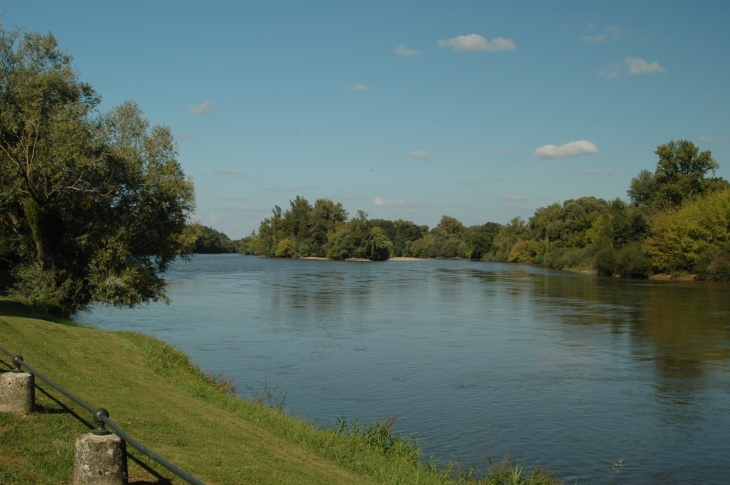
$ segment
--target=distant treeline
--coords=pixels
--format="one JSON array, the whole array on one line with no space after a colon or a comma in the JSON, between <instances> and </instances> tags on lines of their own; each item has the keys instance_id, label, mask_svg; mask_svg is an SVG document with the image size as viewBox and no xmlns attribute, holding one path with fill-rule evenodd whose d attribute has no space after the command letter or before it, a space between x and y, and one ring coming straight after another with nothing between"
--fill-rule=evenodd
<instances>
[{"instance_id":1,"label":"distant treeline","mask_svg":"<svg viewBox=\"0 0 730 485\"><path fill-rule=\"evenodd\" d=\"M704 279L730 281L730 183L714 175L719 166L708 151L701 152L692 142L681 140L659 146L655 152L659 158L654 172L643 171L633 179L628 190L629 203L618 198L608 201L593 197L582 197L540 208L526 221L518 217L504 225L491 222L467 227L453 217L444 216L434 229L403 220L368 219L366 212L360 211L350 219L341 204L327 199L317 199L313 205L298 195L286 211L275 205L272 216L261 222L258 232L235 242L227 239L240 253L282 258L323 257L339 260L358 258L381 260L399 256L426 258L466 258L474 260L531 263L553 268L586 271L608 276L647 277L652 274L670 274L676 276L695 274Z\"/></svg>"},{"instance_id":2,"label":"distant treeline","mask_svg":"<svg viewBox=\"0 0 730 485\"><path fill-rule=\"evenodd\" d=\"M194 246L193 252L199 254L209 254L232 253L237 252L237 248L236 243L225 234L207 226L200 226L200 230Z\"/></svg>"}]
</instances>

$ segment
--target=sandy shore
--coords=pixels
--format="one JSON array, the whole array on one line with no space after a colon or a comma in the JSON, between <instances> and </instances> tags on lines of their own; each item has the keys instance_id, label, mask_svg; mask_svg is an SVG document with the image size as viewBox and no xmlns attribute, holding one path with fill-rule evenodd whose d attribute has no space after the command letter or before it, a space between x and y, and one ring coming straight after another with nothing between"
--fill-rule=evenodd
<instances>
[{"instance_id":1,"label":"sandy shore","mask_svg":"<svg viewBox=\"0 0 730 485\"><path fill-rule=\"evenodd\" d=\"M309 260L328 261L329 261L329 259L325 257L303 257L298 259Z\"/></svg>"},{"instance_id":2,"label":"sandy shore","mask_svg":"<svg viewBox=\"0 0 730 485\"><path fill-rule=\"evenodd\" d=\"M423 261L427 260L427 258L423 258L405 257L392 257L394 258L389 258L388 261Z\"/></svg>"}]
</instances>

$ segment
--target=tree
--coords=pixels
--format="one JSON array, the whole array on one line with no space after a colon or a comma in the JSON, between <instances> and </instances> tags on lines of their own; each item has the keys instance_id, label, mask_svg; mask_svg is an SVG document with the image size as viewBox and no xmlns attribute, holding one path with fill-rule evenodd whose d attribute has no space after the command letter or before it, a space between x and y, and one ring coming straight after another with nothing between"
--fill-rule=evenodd
<instances>
[{"instance_id":1,"label":"tree","mask_svg":"<svg viewBox=\"0 0 730 485\"><path fill-rule=\"evenodd\" d=\"M328 240L328 234L335 231L336 228L343 225L347 219L348 214L341 203L335 203L329 199L318 199L315 203L311 216L310 224L311 252L317 256L325 257L325 246Z\"/></svg>"},{"instance_id":2,"label":"tree","mask_svg":"<svg viewBox=\"0 0 730 485\"><path fill-rule=\"evenodd\" d=\"M335 230L329 234L326 250L327 257L331 259L342 260L349 258L367 258L373 260L387 260L390 256L393 245L386 232L381 227L375 226L367 219L368 214L359 209L356 216L345 224L337 226Z\"/></svg>"},{"instance_id":3,"label":"tree","mask_svg":"<svg viewBox=\"0 0 730 485\"><path fill-rule=\"evenodd\" d=\"M236 252L236 248L234 242L225 234L207 226L201 226L199 234L195 242L193 252L197 254L210 254L231 253Z\"/></svg>"},{"instance_id":4,"label":"tree","mask_svg":"<svg viewBox=\"0 0 730 485\"><path fill-rule=\"evenodd\" d=\"M300 241L304 241L308 236L311 216L313 209L310 203L304 197L296 196L295 200L290 201L290 208L284 214L284 218L288 226L293 252L297 252Z\"/></svg>"},{"instance_id":5,"label":"tree","mask_svg":"<svg viewBox=\"0 0 730 485\"><path fill-rule=\"evenodd\" d=\"M491 251L494 240L501 228L500 224L489 222L483 225L466 228L464 232L464 237L467 247L464 256L476 260L480 260Z\"/></svg>"},{"instance_id":6,"label":"tree","mask_svg":"<svg viewBox=\"0 0 730 485\"><path fill-rule=\"evenodd\" d=\"M150 127L136 103L128 102L103 115L95 113L101 98L89 85L80 81L69 54L60 50L53 35L7 31L0 27L0 235L4 258L8 261L17 280L15 295L29 302L51 306L66 314L85 307L93 301L121 306L133 306L140 303L167 299L161 275L177 256L190 254L198 228L187 224L188 216L194 209L194 188L176 160L176 148L170 128L162 126Z\"/></svg>"},{"instance_id":7,"label":"tree","mask_svg":"<svg viewBox=\"0 0 730 485\"><path fill-rule=\"evenodd\" d=\"M720 178L714 178L715 171L719 168L718 163L713 159L710 150L701 151L692 142L685 140L677 140L657 147L655 154L659 156L654 175L644 169L637 177L633 179L627 193L635 205L662 209L680 206L684 201L713 190L723 189L728 186L727 182ZM714 177L706 177L710 172Z\"/></svg>"},{"instance_id":8,"label":"tree","mask_svg":"<svg viewBox=\"0 0 730 485\"><path fill-rule=\"evenodd\" d=\"M452 217L444 215L441 219L439 223L433 230L434 234L438 235L441 234L445 235L448 237L456 236L457 237L461 237L464 227L462 223L456 219Z\"/></svg>"}]
</instances>

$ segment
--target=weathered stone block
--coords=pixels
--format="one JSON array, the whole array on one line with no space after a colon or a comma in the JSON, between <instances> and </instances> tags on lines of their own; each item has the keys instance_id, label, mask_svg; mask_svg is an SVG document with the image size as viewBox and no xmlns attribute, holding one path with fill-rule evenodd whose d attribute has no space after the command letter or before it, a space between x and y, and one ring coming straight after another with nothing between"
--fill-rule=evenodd
<instances>
[{"instance_id":1,"label":"weathered stone block","mask_svg":"<svg viewBox=\"0 0 730 485\"><path fill-rule=\"evenodd\" d=\"M127 485L128 481L127 470L127 464L126 443L114 434L100 436L89 433L77 437L75 447L74 470L74 485Z\"/></svg>"},{"instance_id":2,"label":"weathered stone block","mask_svg":"<svg viewBox=\"0 0 730 485\"><path fill-rule=\"evenodd\" d=\"M34 402L34 382L33 375L29 373L23 373L7 372L0 374L0 412L12 412L20 414L27 414L33 412Z\"/></svg>"}]
</instances>

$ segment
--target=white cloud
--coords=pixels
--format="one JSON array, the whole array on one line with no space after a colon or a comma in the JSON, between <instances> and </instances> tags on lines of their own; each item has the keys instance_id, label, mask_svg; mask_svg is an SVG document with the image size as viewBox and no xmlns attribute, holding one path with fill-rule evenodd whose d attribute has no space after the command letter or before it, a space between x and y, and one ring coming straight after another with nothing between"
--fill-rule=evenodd
<instances>
[{"instance_id":1,"label":"white cloud","mask_svg":"<svg viewBox=\"0 0 730 485\"><path fill-rule=\"evenodd\" d=\"M180 133L175 135L175 137L178 139L190 139L192 138L191 135L182 133Z\"/></svg>"},{"instance_id":2,"label":"white cloud","mask_svg":"<svg viewBox=\"0 0 730 485\"><path fill-rule=\"evenodd\" d=\"M587 42L603 42L606 40L607 36L606 34L597 34L599 35L591 36L582 36L582 40L586 41Z\"/></svg>"},{"instance_id":3,"label":"white cloud","mask_svg":"<svg viewBox=\"0 0 730 485\"><path fill-rule=\"evenodd\" d=\"M438 45L445 47L453 47L455 51L486 51L491 52L516 49L516 45L511 39L507 39L500 37L495 38L490 41L478 34L469 34L460 36L445 40L439 40Z\"/></svg>"},{"instance_id":4,"label":"white cloud","mask_svg":"<svg viewBox=\"0 0 730 485\"><path fill-rule=\"evenodd\" d=\"M237 175L243 173L239 170L235 169L220 169L214 171L215 174L224 175Z\"/></svg>"},{"instance_id":5,"label":"white cloud","mask_svg":"<svg viewBox=\"0 0 730 485\"><path fill-rule=\"evenodd\" d=\"M380 197L374 198L373 205L376 206L399 207L407 207L417 205L411 201L403 200L396 200L384 199Z\"/></svg>"},{"instance_id":6,"label":"white cloud","mask_svg":"<svg viewBox=\"0 0 730 485\"><path fill-rule=\"evenodd\" d=\"M409 155L411 158L416 159L426 160L430 160L430 155L424 151L420 150L415 150L417 151L410 152Z\"/></svg>"},{"instance_id":7,"label":"white cloud","mask_svg":"<svg viewBox=\"0 0 730 485\"><path fill-rule=\"evenodd\" d=\"M509 201L518 201L527 200L527 196L512 194L510 194L503 197L502 196L502 200Z\"/></svg>"},{"instance_id":8,"label":"white cloud","mask_svg":"<svg viewBox=\"0 0 730 485\"><path fill-rule=\"evenodd\" d=\"M655 73L666 73L666 69L662 67L655 61L650 64L644 60L640 58L635 58L627 57L624 62L628 66L630 75L650 74Z\"/></svg>"},{"instance_id":9,"label":"white cloud","mask_svg":"<svg viewBox=\"0 0 730 485\"><path fill-rule=\"evenodd\" d=\"M409 47L405 44L401 44L395 49L393 51L395 54L403 56L416 56L420 54L420 51L417 50Z\"/></svg>"},{"instance_id":10,"label":"white cloud","mask_svg":"<svg viewBox=\"0 0 730 485\"><path fill-rule=\"evenodd\" d=\"M601 169L597 168L593 168L595 169L591 169L583 171L582 173L587 174L599 174L601 173Z\"/></svg>"},{"instance_id":11,"label":"white cloud","mask_svg":"<svg viewBox=\"0 0 730 485\"><path fill-rule=\"evenodd\" d=\"M203 116L208 115L212 112L214 108L213 104L210 101L206 100L198 106L193 106L189 107L188 112L191 114L198 116Z\"/></svg>"},{"instance_id":12,"label":"white cloud","mask_svg":"<svg viewBox=\"0 0 730 485\"><path fill-rule=\"evenodd\" d=\"M615 172L615 170L611 168L609 168L605 170L605 173L610 174Z\"/></svg>"},{"instance_id":13,"label":"white cloud","mask_svg":"<svg viewBox=\"0 0 730 485\"><path fill-rule=\"evenodd\" d=\"M357 92L362 91L370 91L372 87L362 84L357 83L348 87L348 90Z\"/></svg>"},{"instance_id":14,"label":"white cloud","mask_svg":"<svg viewBox=\"0 0 730 485\"><path fill-rule=\"evenodd\" d=\"M705 142L721 142L725 141L725 139L721 137L708 137L702 136L704 137L700 137L699 140Z\"/></svg>"},{"instance_id":15,"label":"white cloud","mask_svg":"<svg viewBox=\"0 0 730 485\"><path fill-rule=\"evenodd\" d=\"M546 145L535 150L535 156L538 158L564 158L568 157L592 154L598 153L598 149L596 145L587 140L578 140L560 146L552 145Z\"/></svg>"}]
</instances>

